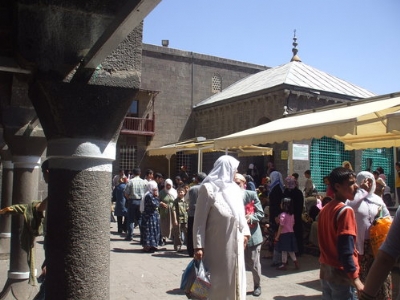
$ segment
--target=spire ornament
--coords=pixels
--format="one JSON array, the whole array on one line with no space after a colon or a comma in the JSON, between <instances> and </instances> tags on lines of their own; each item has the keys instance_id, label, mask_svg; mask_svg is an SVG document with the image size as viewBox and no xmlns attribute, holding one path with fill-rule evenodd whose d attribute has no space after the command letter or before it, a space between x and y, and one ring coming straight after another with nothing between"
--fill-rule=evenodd
<instances>
[{"instance_id":1,"label":"spire ornament","mask_svg":"<svg viewBox=\"0 0 400 300\"><path fill-rule=\"evenodd\" d=\"M290 61L292 62L294 61L301 62L301 60L299 56L297 55L298 51L297 46L298 45L297 41L296 32L296 28L294 31L293 43L292 44L293 46L292 51L293 55Z\"/></svg>"}]
</instances>

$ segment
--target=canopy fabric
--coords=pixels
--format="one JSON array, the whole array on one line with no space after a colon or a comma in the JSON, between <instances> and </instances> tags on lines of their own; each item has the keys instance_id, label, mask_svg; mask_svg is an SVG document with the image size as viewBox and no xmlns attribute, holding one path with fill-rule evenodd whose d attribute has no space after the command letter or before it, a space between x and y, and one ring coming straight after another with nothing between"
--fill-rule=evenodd
<instances>
[{"instance_id":1,"label":"canopy fabric","mask_svg":"<svg viewBox=\"0 0 400 300\"><path fill-rule=\"evenodd\" d=\"M240 147L236 148L232 148L228 149L228 150L237 152L239 158L240 157L257 156L261 156L272 155L273 153L273 148L267 147L263 147L251 145L251 146Z\"/></svg>"},{"instance_id":2,"label":"canopy fabric","mask_svg":"<svg viewBox=\"0 0 400 300\"><path fill-rule=\"evenodd\" d=\"M315 138L330 137L340 140L345 143L347 149L358 149L392 147L398 145L400 137L396 132L389 132L387 129L387 115L400 111L400 93L387 95L360 100L334 106L321 108L312 112L291 115L259 126L215 139L214 144L214 148L224 148L273 143L280 143L286 141L296 141Z\"/></svg>"},{"instance_id":3,"label":"canopy fabric","mask_svg":"<svg viewBox=\"0 0 400 300\"><path fill-rule=\"evenodd\" d=\"M198 150L205 151L213 151L214 147L213 140L200 142L195 142L192 140L188 141L180 142L176 143L167 145L157 148L152 148L147 150L149 156L172 155L178 152L182 151L186 151L196 153L198 153Z\"/></svg>"},{"instance_id":4,"label":"canopy fabric","mask_svg":"<svg viewBox=\"0 0 400 300\"><path fill-rule=\"evenodd\" d=\"M346 135L341 137L334 137L343 142L346 150L353 150L371 148L381 148L400 147L400 115L399 111L394 113L388 114L386 116L386 133L378 132L375 135L372 131L363 135L360 134L355 136L350 135ZM378 125L375 127L378 128ZM383 130L383 128L380 129Z\"/></svg>"},{"instance_id":5,"label":"canopy fabric","mask_svg":"<svg viewBox=\"0 0 400 300\"><path fill-rule=\"evenodd\" d=\"M226 151L231 152L236 152L239 157L252 156L256 156L273 155L273 149L269 147L261 147L252 145L243 147L239 147L221 148L218 149L214 147L214 140L208 140L200 142L193 142L193 140L188 140L190 141L176 143L164 146L157 148L148 149L148 156L171 155L181 151L186 152L186 154L195 154L207 152L213 152L217 151L224 152Z\"/></svg>"},{"instance_id":6,"label":"canopy fabric","mask_svg":"<svg viewBox=\"0 0 400 300\"><path fill-rule=\"evenodd\" d=\"M400 112L395 112L397 113L389 114L387 115L388 125L388 132L391 132L400 134Z\"/></svg>"}]
</instances>

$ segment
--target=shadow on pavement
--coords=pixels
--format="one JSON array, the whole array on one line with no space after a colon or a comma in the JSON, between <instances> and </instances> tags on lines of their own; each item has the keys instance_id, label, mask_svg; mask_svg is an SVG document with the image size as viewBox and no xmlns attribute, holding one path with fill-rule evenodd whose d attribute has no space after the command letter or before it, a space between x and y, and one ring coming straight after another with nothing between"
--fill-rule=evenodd
<instances>
[{"instance_id":1,"label":"shadow on pavement","mask_svg":"<svg viewBox=\"0 0 400 300\"><path fill-rule=\"evenodd\" d=\"M153 256L159 257L172 258L182 258L186 257L186 258L190 259L190 258L187 253L188 252L177 252L173 250L166 250L164 251L159 251L153 254Z\"/></svg>"},{"instance_id":2,"label":"shadow on pavement","mask_svg":"<svg viewBox=\"0 0 400 300\"><path fill-rule=\"evenodd\" d=\"M295 273L307 272L313 270L319 269L319 265L318 258L310 255L302 255L301 257L297 257L300 265L300 269L295 269L293 262L290 258L288 261L287 270L281 271L283 270L277 270L275 266L271 266L273 260L269 259L262 259L261 263L262 269L262 275L266 276L270 278L278 277L283 275L287 275Z\"/></svg>"},{"instance_id":3,"label":"shadow on pavement","mask_svg":"<svg viewBox=\"0 0 400 300\"><path fill-rule=\"evenodd\" d=\"M300 285L305 286L305 287L319 291L323 292L321 290L321 284L319 279L314 280L305 282L300 282L296 284Z\"/></svg>"},{"instance_id":4,"label":"shadow on pavement","mask_svg":"<svg viewBox=\"0 0 400 300\"><path fill-rule=\"evenodd\" d=\"M142 249L126 249L118 248L114 248L110 251L117 253L135 253L140 254L138 253L149 254L147 253L142 252Z\"/></svg>"},{"instance_id":5,"label":"shadow on pavement","mask_svg":"<svg viewBox=\"0 0 400 300\"><path fill-rule=\"evenodd\" d=\"M166 291L167 294L176 295L185 295L184 291L180 290L182 289L177 288L172 290Z\"/></svg>"},{"instance_id":6,"label":"shadow on pavement","mask_svg":"<svg viewBox=\"0 0 400 300\"><path fill-rule=\"evenodd\" d=\"M321 295L305 296L307 295L294 295L292 296L276 296L272 299L277 300L300 300L304 299L311 300L321 299Z\"/></svg>"}]
</instances>

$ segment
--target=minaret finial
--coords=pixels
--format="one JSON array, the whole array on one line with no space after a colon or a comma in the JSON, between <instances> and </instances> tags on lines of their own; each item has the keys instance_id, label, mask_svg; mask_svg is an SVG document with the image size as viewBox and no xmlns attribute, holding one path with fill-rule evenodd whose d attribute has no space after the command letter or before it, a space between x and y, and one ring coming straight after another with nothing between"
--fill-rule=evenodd
<instances>
[{"instance_id":1,"label":"minaret finial","mask_svg":"<svg viewBox=\"0 0 400 300\"><path fill-rule=\"evenodd\" d=\"M293 47L292 49L293 57L291 58L291 62L294 61L301 62L301 60L299 56L297 55L298 51L298 49L296 48L298 44L297 41L296 32L296 28L294 31L293 44L292 42Z\"/></svg>"}]
</instances>

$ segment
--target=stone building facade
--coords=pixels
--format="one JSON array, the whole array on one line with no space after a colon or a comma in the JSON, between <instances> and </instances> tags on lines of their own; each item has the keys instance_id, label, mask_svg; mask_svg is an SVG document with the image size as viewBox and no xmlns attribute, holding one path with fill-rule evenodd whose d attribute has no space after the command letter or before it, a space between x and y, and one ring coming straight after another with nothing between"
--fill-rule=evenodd
<instances>
[{"instance_id":1,"label":"stone building facade","mask_svg":"<svg viewBox=\"0 0 400 300\"><path fill-rule=\"evenodd\" d=\"M279 90L268 92L262 95L247 95L231 101L219 102L215 105L195 108L196 136L205 136L208 138L216 138L263 124L283 117L284 107L290 97L290 106L293 110L297 111L315 108L328 105L337 102L348 101L343 99L338 98L334 100L330 98L317 97L303 93L298 94L286 87L281 87Z\"/></svg>"},{"instance_id":2,"label":"stone building facade","mask_svg":"<svg viewBox=\"0 0 400 300\"><path fill-rule=\"evenodd\" d=\"M148 157L143 150L162 146L169 143L173 143L195 137L198 125L193 117L192 107L214 94L218 93L234 83L252 74L268 69L264 66L221 58L202 54L159 46L143 44L141 88L145 90L159 91L154 103L155 119L155 134L152 138L147 140L147 144L138 144L137 163L143 169L149 168L168 175L168 162L165 157L157 156ZM186 157L173 156L170 163L171 167L171 176L176 174L179 163L187 164L190 170L196 172L195 161Z\"/></svg>"},{"instance_id":3,"label":"stone building facade","mask_svg":"<svg viewBox=\"0 0 400 300\"><path fill-rule=\"evenodd\" d=\"M334 99L331 97L324 98L302 92L297 92L293 89L283 86L273 91L265 91L261 94L257 95L245 95L236 99L219 102L214 105L201 106L194 109L196 128L196 136L206 136L209 140L237 132L263 124L283 117L284 107L290 100L290 107L293 111L297 111L315 108L332 104L348 100L338 98ZM275 166L278 170L287 170L287 161L280 159L280 152L288 149L288 143L280 143L282 144L264 145L274 148L274 155L269 157L251 157L241 158L241 163L239 171L243 173L247 172L247 167L250 163L254 163L262 174L266 172L266 165L269 161L274 162ZM205 154L203 166L204 170L210 170L218 154ZM310 166L297 165L299 170L304 170ZM305 142L310 143L310 141L302 141Z\"/></svg>"},{"instance_id":4,"label":"stone building facade","mask_svg":"<svg viewBox=\"0 0 400 300\"><path fill-rule=\"evenodd\" d=\"M291 61L285 64L257 73L237 82L217 95L213 95L193 107L196 126L195 136L205 136L208 140L238 132L285 117L289 114L345 102L371 97L375 95L367 90L347 82L303 63L297 55L297 49L293 48L294 55ZM365 161L365 154L360 151L344 151L343 144L332 139L316 140L307 140L288 141L281 143L263 144L274 149L273 155L265 157L260 156L240 158L239 172L245 173L250 163L254 164L259 171L260 175L266 174L268 162L272 162L277 170L281 171L284 176L295 172L300 174L300 186L304 180L302 175L305 170L312 169L313 174L318 178L318 184L322 187L322 177L328 175L328 171L331 166L325 165L317 158L319 154L326 155L327 148L337 149L336 161L332 165L339 166L345 158L351 160L357 168L356 172L369 167ZM305 160L294 160L287 154L291 153L293 143L309 148L309 158ZM214 161L221 154L207 153L203 157L203 171L211 170ZM375 164L382 162L381 157L374 157ZM314 149L314 162L311 156ZM386 162L391 161L388 156ZM390 167L390 162L385 164ZM288 123L292 120L288 118Z\"/></svg>"},{"instance_id":5,"label":"stone building facade","mask_svg":"<svg viewBox=\"0 0 400 300\"><path fill-rule=\"evenodd\" d=\"M137 164L143 169L150 168L171 177L177 174L181 165L186 165L191 173L197 173L198 154L187 155L183 151L171 156L148 156L145 150L198 137L213 139L263 124L284 117L284 113L292 113L375 96L371 92L304 64L297 55L297 49L293 49L294 55L291 62L274 68L256 65L165 47L143 44L142 59L142 74L141 89L159 92L154 102L155 126L155 135L144 140L137 137L120 137L120 141L126 139L125 143L136 143ZM240 172L246 172L248 164L253 163L258 167L260 175L265 174L267 163L272 161L277 169L283 171L284 175L289 171L301 174L311 167L311 161L298 161L290 167L285 154L291 146L290 141L279 144L265 145L274 148L274 154L270 156L247 157L241 158ZM221 152L203 154L202 170L208 172ZM346 153L358 167L362 165L362 153ZM294 141L312 148L312 140ZM259 86L252 90L251 86Z\"/></svg>"}]
</instances>

